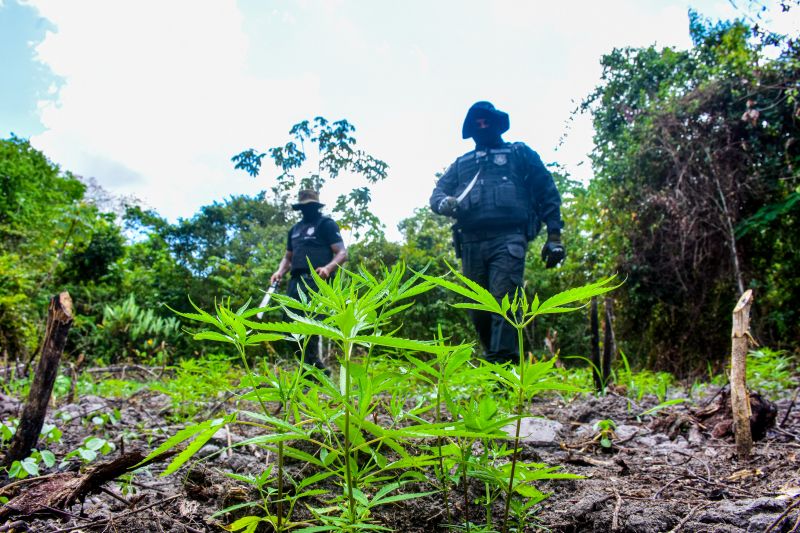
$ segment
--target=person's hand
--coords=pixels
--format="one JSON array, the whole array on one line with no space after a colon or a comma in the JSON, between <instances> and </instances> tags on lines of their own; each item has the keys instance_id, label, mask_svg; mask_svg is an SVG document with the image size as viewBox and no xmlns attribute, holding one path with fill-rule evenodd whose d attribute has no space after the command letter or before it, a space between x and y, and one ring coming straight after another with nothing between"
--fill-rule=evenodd
<instances>
[{"instance_id":1,"label":"person's hand","mask_svg":"<svg viewBox=\"0 0 800 533\"><path fill-rule=\"evenodd\" d=\"M324 280L326 280L330 277L333 272L334 268L326 265L326 266L317 267L315 270L318 275Z\"/></svg>"},{"instance_id":2,"label":"person's hand","mask_svg":"<svg viewBox=\"0 0 800 533\"><path fill-rule=\"evenodd\" d=\"M541 254L542 259L545 263L545 267L548 269L555 267L565 258L565 249L561 241L560 233L548 233L548 239L543 248Z\"/></svg>"},{"instance_id":3,"label":"person's hand","mask_svg":"<svg viewBox=\"0 0 800 533\"><path fill-rule=\"evenodd\" d=\"M279 273L281 272L275 271L277 272L273 273L270 279L270 284L272 285L278 283L282 280L283 274Z\"/></svg>"},{"instance_id":4,"label":"person's hand","mask_svg":"<svg viewBox=\"0 0 800 533\"><path fill-rule=\"evenodd\" d=\"M439 214L446 216L455 217L458 210L458 201L456 197L451 196L447 196L441 200L437 208Z\"/></svg>"}]
</instances>

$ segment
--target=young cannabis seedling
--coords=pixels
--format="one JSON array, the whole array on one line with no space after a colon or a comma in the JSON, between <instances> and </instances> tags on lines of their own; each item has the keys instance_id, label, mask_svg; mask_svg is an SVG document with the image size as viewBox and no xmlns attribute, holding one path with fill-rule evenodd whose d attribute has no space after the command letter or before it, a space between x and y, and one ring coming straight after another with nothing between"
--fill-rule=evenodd
<instances>
[{"instance_id":1,"label":"young cannabis seedling","mask_svg":"<svg viewBox=\"0 0 800 533\"><path fill-rule=\"evenodd\" d=\"M466 303L455 304L455 307L493 313L502 317L517 330L519 361L517 365L498 371L499 380L512 391L516 399L517 412L522 413L525 402L542 390L574 390L574 388L549 379L554 360L530 363L524 355L523 338L523 330L539 315L572 312L584 307L576 304L612 290L617 287L612 285L613 277L556 294L542 303L536 294L533 301L528 301L525 291L519 291L512 296L506 295L498 301L489 291L448 265L452 273L461 284L438 277L421 275L425 280L454 292L470 300ZM513 451L507 489L502 529L504 533L508 530L508 519L511 501L515 492L516 472L520 440L521 418L516 423Z\"/></svg>"},{"instance_id":2,"label":"young cannabis seedling","mask_svg":"<svg viewBox=\"0 0 800 533\"><path fill-rule=\"evenodd\" d=\"M616 423L610 419L604 419L595 423L593 428L596 433L593 441L599 444L604 451L609 452L613 450L613 440L617 437L614 431L616 428Z\"/></svg>"}]
</instances>

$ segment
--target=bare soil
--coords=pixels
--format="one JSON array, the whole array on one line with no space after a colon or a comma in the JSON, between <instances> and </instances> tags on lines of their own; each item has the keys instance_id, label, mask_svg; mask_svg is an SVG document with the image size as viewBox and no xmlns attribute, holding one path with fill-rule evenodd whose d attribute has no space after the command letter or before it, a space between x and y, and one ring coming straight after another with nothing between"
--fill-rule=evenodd
<instances>
[{"instance_id":1,"label":"bare soil","mask_svg":"<svg viewBox=\"0 0 800 533\"><path fill-rule=\"evenodd\" d=\"M523 459L563 466L564 471L579 474L585 479L541 482L539 489L551 494L524 531L581 532L800 532L800 406L794 406L781 427L792 400L790 391L778 402L776 424L755 447L751 459L742 462L735 457L732 436L714 436L719 421L698 415L714 398L665 408L650 416L637 416L658 402L652 397L636 402L612 393L602 397L588 395L566 400L557 397L539 398L529 407L532 416L541 418L526 425ZM18 515L7 518L0 531L52 532L83 531L144 532L219 532L241 514L212 518L214 513L227 506L256 499L249 486L225 476L225 472L260 473L274 457L247 446L227 452L227 445L247 437L238 428L221 432L200 451L203 461L168 477L159 476L165 464L154 465L136 475L132 493L122 494L122 482L110 482L101 491L63 511L53 509L45 516ZM144 390L123 401L89 396L75 403L51 408L49 415L63 432L63 443L49 447L59 458L80 445L87 436L103 434L118 445L108 460L135 449L148 451L181 428L168 422L170 399L163 395ZM443 496L435 495L383 507L376 518L384 526L403 533L448 531ZM463 494L457 486L450 497L454 524L463 524L467 514L474 523L482 523L484 509L471 503L465 510ZM610 450L600 445L593 427L597 421L611 418L617 425ZM39 480L9 485L6 479L3 495L12 498L34 493ZM122 414L120 423L99 428L92 426L91 417L116 410ZM17 400L0 396L0 417L14 416L19 409ZM308 474L306 464L288 463L289 473L296 477ZM431 490L431 486L419 484L406 490ZM479 496L475 485L467 500Z\"/></svg>"}]
</instances>

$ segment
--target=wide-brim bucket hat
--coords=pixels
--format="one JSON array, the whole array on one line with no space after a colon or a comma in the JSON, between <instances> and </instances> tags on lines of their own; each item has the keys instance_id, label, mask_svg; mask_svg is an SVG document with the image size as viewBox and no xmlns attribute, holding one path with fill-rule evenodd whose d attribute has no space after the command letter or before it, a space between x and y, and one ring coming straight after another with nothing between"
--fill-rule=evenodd
<instances>
[{"instance_id":1,"label":"wide-brim bucket hat","mask_svg":"<svg viewBox=\"0 0 800 533\"><path fill-rule=\"evenodd\" d=\"M465 139L473 137L475 133L474 128L476 120L480 118L484 118L488 119L498 135L502 134L508 130L510 126L510 122L508 114L495 108L494 105L487 101L479 101L471 106L465 118L462 128L462 138Z\"/></svg>"},{"instance_id":2,"label":"wide-brim bucket hat","mask_svg":"<svg viewBox=\"0 0 800 533\"><path fill-rule=\"evenodd\" d=\"M304 189L299 191L298 196L298 201L291 206L295 210L299 210L302 206L309 205L314 205L320 207L326 205L319 202L319 194L317 191L310 189Z\"/></svg>"}]
</instances>

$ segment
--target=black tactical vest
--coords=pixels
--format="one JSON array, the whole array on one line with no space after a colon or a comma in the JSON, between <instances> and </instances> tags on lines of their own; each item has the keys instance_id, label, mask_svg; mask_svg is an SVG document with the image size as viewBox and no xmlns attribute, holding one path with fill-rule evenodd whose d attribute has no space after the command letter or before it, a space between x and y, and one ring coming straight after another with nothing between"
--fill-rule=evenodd
<instances>
[{"instance_id":1,"label":"black tactical vest","mask_svg":"<svg viewBox=\"0 0 800 533\"><path fill-rule=\"evenodd\" d=\"M460 202L457 217L459 225L463 230L470 230L515 227L524 228L528 221L532 208L530 194L526 185L522 157L517 155L512 144L506 143L501 147L488 150L473 151L457 159L458 186L453 196L459 197L477 174L475 184L465 198Z\"/></svg>"},{"instance_id":2,"label":"black tactical vest","mask_svg":"<svg viewBox=\"0 0 800 533\"><path fill-rule=\"evenodd\" d=\"M292 258L291 270L292 274L305 273L309 273L307 258L311 263L314 268L327 265L333 259L333 252L329 244L322 241L319 235L319 229L323 222L327 220L332 220L328 217L322 216L313 222L300 222L293 226L290 235L293 253Z\"/></svg>"}]
</instances>

